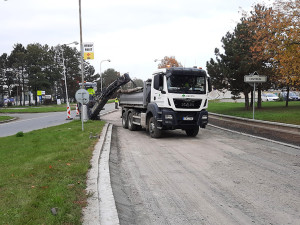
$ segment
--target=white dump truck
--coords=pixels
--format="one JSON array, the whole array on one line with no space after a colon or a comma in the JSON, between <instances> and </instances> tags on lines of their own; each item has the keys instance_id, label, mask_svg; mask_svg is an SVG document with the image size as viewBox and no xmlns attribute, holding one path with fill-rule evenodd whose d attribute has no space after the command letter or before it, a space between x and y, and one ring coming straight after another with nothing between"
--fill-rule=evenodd
<instances>
[{"instance_id":1,"label":"white dump truck","mask_svg":"<svg viewBox=\"0 0 300 225\"><path fill-rule=\"evenodd\" d=\"M159 70L152 75L152 79L145 80L143 88L136 88L131 91L127 90L120 94L119 104L122 108L122 126L132 131L142 128L146 128L152 138L157 138L161 137L163 130L169 130L180 129L185 130L186 134L193 137L197 135L199 131L199 127L205 128L208 122L208 112L206 111L208 104L208 94L211 90L211 83L210 78L204 70L196 68L173 67Z\"/></svg>"}]
</instances>

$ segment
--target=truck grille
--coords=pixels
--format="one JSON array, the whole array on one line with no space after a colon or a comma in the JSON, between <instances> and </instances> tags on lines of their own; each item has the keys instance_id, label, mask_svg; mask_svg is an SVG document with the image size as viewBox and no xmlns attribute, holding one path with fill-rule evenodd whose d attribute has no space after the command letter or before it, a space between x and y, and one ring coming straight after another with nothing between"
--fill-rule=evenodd
<instances>
[{"instance_id":1,"label":"truck grille","mask_svg":"<svg viewBox=\"0 0 300 225\"><path fill-rule=\"evenodd\" d=\"M196 109L200 108L202 101L202 99L174 99L174 103L176 108L195 109Z\"/></svg>"}]
</instances>

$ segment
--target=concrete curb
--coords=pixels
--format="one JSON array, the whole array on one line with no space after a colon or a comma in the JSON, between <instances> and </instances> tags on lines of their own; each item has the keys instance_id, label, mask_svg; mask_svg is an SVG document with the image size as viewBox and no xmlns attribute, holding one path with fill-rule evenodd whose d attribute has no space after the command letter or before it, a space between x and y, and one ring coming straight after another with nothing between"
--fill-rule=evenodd
<instances>
[{"instance_id":1,"label":"concrete curb","mask_svg":"<svg viewBox=\"0 0 300 225\"><path fill-rule=\"evenodd\" d=\"M255 124L255 123L260 124L269 125L273 127L278 127L282 128L283 127L287 129L291 128L292 129L296 130L296 132L300 132L300 125L288 124L276 122L267 121L252 119L238 117L221 114L213 113L209 112L209 115L211 115L226 118L235 120L239 121L243 121Z\"/></svg>"},{"instance_id":2,"label":"concrete curb","mask_svg":"<svg viewBox=\"0 0 300 225\"><path fill-rule=\"evenodd\" d=\"M110 181L109 162L110 147L112 130L112 124L106 124L103 128L100 139L99 140L95 147L91 161L92 166L88 173L87 184L86 192L90 195L87 201L87 206L83 210L83 225L94 225L99 224L103 225L110 224L119 224L119 220L117 212L114 198Z\"/></svg>"},{"instance_id":3,"label":"concrete curb","mask_svg":"<svg viewBox=\"0 0 300 225\"><path fill-rule=\"evenodd\" d=\"M300 125L287 124L258 120L249 119L219 114L213 113L209 113L209 124L215 125L215 126L228 128L231 130L241 131L241 132L256 136L260 136L268 139L277 141L297 146L300 146Z\"/></svg>"},{"instance_id":4,"label":"concrete curb","mask_svg":"<svg viewBox=\"0 0 300 225\"><path fill-rule=\"evenodd\" d=\"M0 122L1 123L6 123L17 120L18 119L20 118L17 117L15 117L12 119L1 121Z\"/></svg>"}]
</instances>

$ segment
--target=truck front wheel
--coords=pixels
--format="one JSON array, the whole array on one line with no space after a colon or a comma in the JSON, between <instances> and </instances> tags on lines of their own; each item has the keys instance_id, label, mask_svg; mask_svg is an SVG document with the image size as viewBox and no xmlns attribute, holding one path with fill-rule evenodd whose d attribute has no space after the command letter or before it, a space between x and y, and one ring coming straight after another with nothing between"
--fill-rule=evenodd
<instances>
[{"instance_id":1,"label":"truck front wheel","mask_svg":"<svg viewBox=\"0 0 300 225\"><path fill-rule=\"evenodd\" d=\"M154 117L151 117L149 121L148 127L149 133L152 138L160 138L162 134L162 132L159 128L158 130L157 123L157 122Z\"/></svg>"},{"instance_id":2,"label":"truck front wheel","mask_svg":"<svg viewBox=\"0 0 300 225\"><path fill-rule=\"evenodd\" d=\"M199 131L199 127L197 125L197 127L190 129L185 130L187 135L188 136L193 137L197 136L197 135Z\"/></svg>"}]
</instances>

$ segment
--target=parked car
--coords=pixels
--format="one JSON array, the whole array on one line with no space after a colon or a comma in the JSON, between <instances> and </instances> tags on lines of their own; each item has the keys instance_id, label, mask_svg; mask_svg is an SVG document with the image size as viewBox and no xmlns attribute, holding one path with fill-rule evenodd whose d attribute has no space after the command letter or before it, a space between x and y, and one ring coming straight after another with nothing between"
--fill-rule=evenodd
<instances>
[{"instance_id":1,"label":"parked car","mask_svg":"<svg viewBox=\"0 0 300 225\"><path fill-rule=\"evenodd\" d=\"M300 100L298 95L294 92L289 92L289 101L298 101ZM280 95L283 99L285 102L287 98L287 92L282 92Z\"/></svg>"},{"instance_id":2,"label":"parked car","mask_svg":"<svg viewBox=\"0 0 300 225\"><path fill-rule=\"evenodd\" d=\"M261 99L262 97L262 101L278 101L279 99L280 98L276 95L272 93L264 93L266 94L262 94Z\"/></svg>"}]
</instances>

